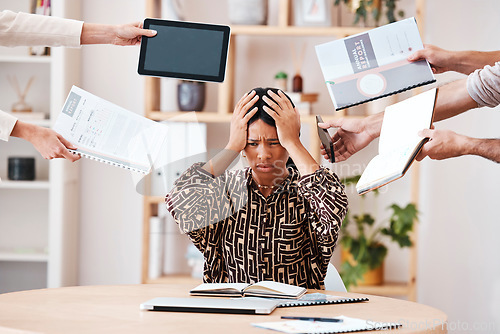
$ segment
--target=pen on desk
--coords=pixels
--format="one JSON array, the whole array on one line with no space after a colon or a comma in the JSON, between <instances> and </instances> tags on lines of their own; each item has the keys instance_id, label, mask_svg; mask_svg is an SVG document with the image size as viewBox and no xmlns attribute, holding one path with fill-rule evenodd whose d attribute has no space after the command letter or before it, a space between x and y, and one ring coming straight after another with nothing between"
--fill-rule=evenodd
<instances>
[{"instance_id":1,"label":"pen on desk","mask_svg":"<svg viewBox=\"0 0 500 334\"><path fill-rule=\"evenodd\" d=\"M331 322L343 322L343 319L333 318L312 317L308 317L292 316L281 316L281 319L292 319L297 320L312 321Z\"/></svg>"}]
</instances>

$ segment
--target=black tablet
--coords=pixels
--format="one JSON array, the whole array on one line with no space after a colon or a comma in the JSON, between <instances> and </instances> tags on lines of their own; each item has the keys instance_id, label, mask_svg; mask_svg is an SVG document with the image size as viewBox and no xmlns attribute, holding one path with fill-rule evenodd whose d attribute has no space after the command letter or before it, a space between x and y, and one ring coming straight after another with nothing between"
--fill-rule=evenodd
<instances>
[{"instance_id":1,"label":"black tablet","mask_svg":"<svg viewBox=\"0 0 500 334\"><path fill-rule=\"evenodd\" d=\"M138 74L202 81L223 82L224 80L230 33L229 26L206 24L189 22L154 19L147 18L144 22L144 28L158 31L155 37L142 37L138 69Z\"/></svg>"}]
</instances>

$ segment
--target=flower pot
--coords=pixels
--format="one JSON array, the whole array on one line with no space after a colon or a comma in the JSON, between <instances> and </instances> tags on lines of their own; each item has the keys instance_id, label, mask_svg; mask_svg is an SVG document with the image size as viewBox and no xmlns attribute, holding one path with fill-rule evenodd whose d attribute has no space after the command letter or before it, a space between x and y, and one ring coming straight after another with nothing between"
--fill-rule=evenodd
<instances>
[{"instance_id":1,"label":"flower pot","mask_svg":"<svg viewBox=\"0 0 500 334\"><path fill-rule=\"evenodd\" d=\"M380 267L367 271L363 276L361 280L360 280L355 283L359 286L378 285L382 285L384 280L384 263ZM350 253L349 249L341 249L341 262L347 261L354 266L358 263L354 259L352 254Z\"/></svg>"}]
</instances>

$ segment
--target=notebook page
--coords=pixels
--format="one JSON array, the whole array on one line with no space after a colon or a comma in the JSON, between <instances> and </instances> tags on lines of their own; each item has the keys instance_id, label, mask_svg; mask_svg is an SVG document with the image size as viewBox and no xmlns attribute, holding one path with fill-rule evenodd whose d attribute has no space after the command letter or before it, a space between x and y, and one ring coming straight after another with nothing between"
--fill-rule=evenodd
<instances>
[{"instance_id":1,"label":"notebook page","mask_svg":"<svg viewBox=\"0 0 500 334\"><path fill-rule=\"evenodd\" d=\"M399 150L403 147L414 149L422 139L418 134L420 130L429 128L432 121L436 92L436 88L433 89L387 107L386 106L379 142L379 155L389 154L394 151Z\"/></svg>"}]
</instances>

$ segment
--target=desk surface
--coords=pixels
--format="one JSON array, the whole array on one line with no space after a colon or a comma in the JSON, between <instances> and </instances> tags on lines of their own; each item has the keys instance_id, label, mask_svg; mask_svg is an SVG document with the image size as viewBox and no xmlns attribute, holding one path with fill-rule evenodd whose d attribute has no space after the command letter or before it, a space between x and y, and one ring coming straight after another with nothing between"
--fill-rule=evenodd
<instances>
[{"instance_id":1,"label":"desk surface","mask_svg":"<svg viewBox=\"0 0 500 334\"><path fill-rule=\"evenodd\" d=\"M250 324L256 322L279 321L282 315L334 317L340 315L385 322L399 322L403 324L403 329L388 331L374 331L374 333L446 333L442 325L446 320L446 315L441 311L422 304L384 297L347 293L320 291L324 293L343 296L364 296L370 298L369 302L361 303L299 307L279 308L269 315L251 315L155 312L139 310L139 304L156 297L187 297L193 285L179 284L147 284L141 285L106 286L87 286L34 290L0 294L0 326L42 333L149 333L197 333L201 330L205 333L278 333L254 327Z\"/></svg>"}]
</instances>

